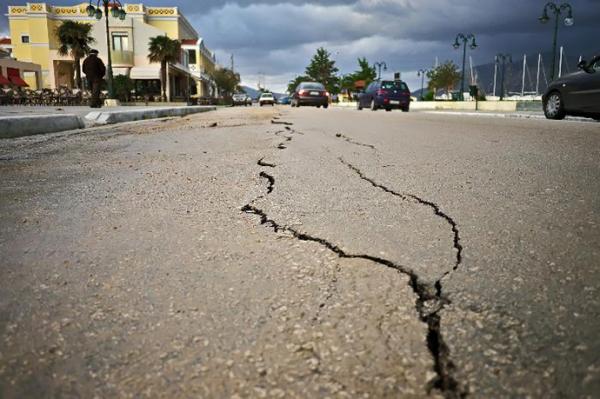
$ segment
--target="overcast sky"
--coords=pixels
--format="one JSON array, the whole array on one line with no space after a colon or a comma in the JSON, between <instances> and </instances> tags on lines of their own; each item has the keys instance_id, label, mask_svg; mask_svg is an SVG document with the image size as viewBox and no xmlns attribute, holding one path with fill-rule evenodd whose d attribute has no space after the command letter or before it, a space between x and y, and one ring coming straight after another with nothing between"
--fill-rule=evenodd
<instances>
[{"instance_id":1,"label":"overcast sky","mask_svg":"<svg viewBox=\"0 0 600 399\"><path fill-rule=\"evenodd\" d=\"M276 91L284 91L289 80L302 73L317 48L322 46L331 52L342 74L356 70L356 58L366 56L370 62L385 61L389 69L384 76L392 76L392 71L400 71L412 90L420 89L420 81L416 76L417 69L431 67L437 56L440 62L449 59L461 64L462 51L453 50L452 45L457 33L475 33L479 47L471 53L474 65L491 62L496 52L511 53L515 59L524 54L551 50L553 24L542 25L537 21L547 0L321 0L292 1L278 0L150 0L143 2L148 5L178 6L203 38L209 48L216 51L219 64L230 65L230 55L234 54L236 71L241 73L243 83L256 88L260 75L269 89ZM600 54L600 0L571 0L575 24L569 28L561 24L559 31L559 45L563 45L567 55L583 55ZM8 0L0 0L3 13L7 13L7 5L25 3ZM0 21L0 32L7 32L7 20L4 16ZM50 3L60 5L77 3L60 0Z\"/></svg>"}]
</instances>

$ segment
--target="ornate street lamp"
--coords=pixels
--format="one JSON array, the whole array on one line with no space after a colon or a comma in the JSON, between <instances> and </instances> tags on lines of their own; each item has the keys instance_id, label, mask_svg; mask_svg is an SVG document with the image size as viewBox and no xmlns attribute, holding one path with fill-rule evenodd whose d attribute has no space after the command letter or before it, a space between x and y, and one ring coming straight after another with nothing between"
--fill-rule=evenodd
<instances>
[{"instance_id":1,"label":"ornate street lamp","mask_svg":"<svg viewBox=\"0 0 600 399\"><path fill-rule=\"evenodd\" d=\"M424 87L424 78L426 74L429 71L426 69L419 69L418 72L418 76L422 77L421 78L421 101L425 100L424 99L423 93Z\"/></svg>"},{"instance_id":2,"label":"ornate street lamp","mask_svg":"<svg viewBox=\"0 0 600 399\"><path fill-rule=\"evenodd\" d=\"M500 53L496 55L495 60L496 58L496 63L500 63L501 65L501 81L500 96L500 100L501 102L504 98L505 88L505 71L506 63L512 63L512 58L510 54L506 54Z\"/></svg>"},{"instance_id":3,"label":"ornate street lamp","mask_svg":"<svg viewBox=\"0 0 600 399\"><path fill-rule=\"evenodd\" d=\"M383 66L383 70L386 71L387 71L387 66L385 62L383 61L379 62L376 62L374 65L374 67L378 68L378 80L382 79L381 78L381 69Z\"/></svg>"},{"instance_id":4,"label":"ornate street lamp","mask_svg":"<svg viewBox=\"0 0 600 399\"><path fill-rule=\"evenodd\" d=\"M540 22L544 24L548 22L551 18L548 15L548 11L553 12L555 16L555 23L553 41L553 52L552 61L551 80L554 80L555 75L556 63L556 56L557 40L559 21L559 17L563 11L568 13L564 21L565 26L572 26L574 23L574 19L572 13L572 9L570 4L566 3L561 4L560 6L552 2L548 2L544 7L542 16L538 18Z\"/></svg>"},{"instance_id":5,"label":"ornate street lamp","mask_svg":"<svg viewBox=\"0 0 600 399\"><path fill-rule=\"evenodd\" d=\"M89 17L94 17L98 20L102 19L103 13L105 18L106 41L107 45L107 75L108 97L114 99L112 63L111 54L111 43L110 38L108 16L109 18L109 11L113 18L117 18L120 20L124 20L126 16L126 13L122 5L119 0L107 1L109 0L97 0L96 6L92 6L92 0L89 0L89 4L86 10Z\"/></svg>"},{"instance_id":6,"label":"ornate street lamp","mask_svg":"<svg viewBox=\"0 0 600 399\"><path fill-rule=\"evenodd\" d=\"M459 49L461 45L460 41L462 41L464 49L463 50L462 74L460 94L459 95L461 101L465 100L464 99L464 89L465 75L466 53L467 44L470 40L472 42L469 46L473 51L477 46L474 34L467 34L459 33L456 37L455 41L453 45L454 49Z\"/></svg>"}]
</instances>

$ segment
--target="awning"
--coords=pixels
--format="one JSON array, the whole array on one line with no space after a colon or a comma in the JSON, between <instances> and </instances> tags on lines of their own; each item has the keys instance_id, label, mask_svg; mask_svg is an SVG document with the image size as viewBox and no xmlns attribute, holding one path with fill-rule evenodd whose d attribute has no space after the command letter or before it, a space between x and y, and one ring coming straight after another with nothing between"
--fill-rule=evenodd
<instances>
[{"instance_id":1,"label":"awning","mask_svg":"<svg viewBox=\"0 0 600 399\"><path fill-rule=\"evenodd\" d=\"M0 85L9 85L11 84L10 80L5 77L1 74L0 75Z\"/></svg>"},{"instance_id":2,"label":"awning","mask_svg":"<svg viewBox=\"0 0 600 399\"><path fill-rule=\"evenodd\" d=\"M123 75L128 76L129 76L129 72L130 68L126 67L113 67L113 76Z\"/></svg>"},{"instance_id":3,"label":"awning","mask_svg":"<svg viewBox=\"0 0 600 399\"><path fill-rule=\"evenodd\" d=\"M177 72L182 73L186 75L190 75L191 78L195 80L200 81L202 80L200 76L179 64L169 64L170 70L170 72Z\"/></svg>"},{"instance_id":4,"label":"awning","mask_svg":"<svg viewBox=\"0 0 600 399\"><path fill-rule=\"evenodd\" d=\"M142 79L147 80L156 79L160 79L160 68L142 67L132 67L128 76L132 79Z\"/></svg>"},{"instance_id":5,"label":"awning","mask_svg":"<svg viewBox=\"0 0 600 399\"><path fill-rule=\"evenodd\" d=\"M14 85L24 87L28 87L29 85L19 76L10 76L10 80Z\"/></svg>"}]
</instances>

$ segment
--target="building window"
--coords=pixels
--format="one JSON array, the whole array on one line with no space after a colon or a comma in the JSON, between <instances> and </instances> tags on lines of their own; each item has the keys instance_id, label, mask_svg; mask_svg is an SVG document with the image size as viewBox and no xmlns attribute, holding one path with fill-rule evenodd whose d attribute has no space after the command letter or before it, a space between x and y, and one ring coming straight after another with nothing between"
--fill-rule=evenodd
<instances>
[{"instance_id":1,"label":"building window","mask_svg":"<svg viewBox=\"0 0 600 399\"><path fill-rule=\"evenodd\" d=\"M113 50L120 51L125 51L129 50L128 39L128 35L125 33L113 33L112 36L112 44Z\"/></svg>"},{"instance_id":2,"label":"building window","mask_svg":"<svg viewBox=\"0 0 600 399\"><path fill-rule=\"evenodd\" d=\"M196 50L188 50L189 64L195 64L197 63L196 54Z\"/></svg>"},{"instance_id":3,"label":"building window","mask_svg":"<svg viewBox=\"0 0 600 399\"><path fill-rule=\"evenodd\" d=\"M21 42L24 43L30 43L30 39L29 35L21 35Z\"/></svg>"},{"instance_id":4,"label":"building window","mask_svg":"<svg viewBox=\"0 0 600 399\"><path fill-rule=\"evenodd\" d=\"M181 54L181 64L187 67L189 64L188 57L188 53L186 51L182 51Z\"/></svg>"}]
</instances>

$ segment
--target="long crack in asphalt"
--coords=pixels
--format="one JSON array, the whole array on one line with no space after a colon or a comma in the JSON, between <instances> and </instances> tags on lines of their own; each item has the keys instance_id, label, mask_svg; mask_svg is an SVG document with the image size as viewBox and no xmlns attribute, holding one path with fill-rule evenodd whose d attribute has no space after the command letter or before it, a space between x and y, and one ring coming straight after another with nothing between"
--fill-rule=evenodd
<instances>
[{"instance_id":1,"label":"long crack in asphalt","mask_svg":"<svg viewBox=\"0 0 600 399\"><path fill-rule=\"evenodd\" d=\"M417 297L415 306L420 318L427 326L427 345L434 361L434 369L437 375L428 385L427 390L438 389L447 399L463 398L467 396L468 389L457 381L454 376L455 366L451 359L449 349L443 338L440 328L441 320L440 311L451 301L442 293L442 279L451 272L446 272L433 284L422 281L416 272L410 268L387 259L365 254L355 254L347 253L331 241L302 232L292 227L280 224L273 220L262 210L254 206L255 201L265 197L261 195L242 207L241 211L250 214L254 214L260 218L260 224L270 227L276 232L287 232L300 241L314 242L323 246L336 254L341 258L353 258L367 260L396 270L409 277L409 285ZM369 178L358 168L339 157L339 161L356 173L362 179L368 182L375 187L407 201L412 200L417 203L430 207L437 216L442 218L451 226L454 237L454 247L457 253L453 271L458 268L462 260L462 247L457 223L436 204L409 193L399 193ZM267 180L267 194L271 193L275 186L275 177L261 170L259 176ZM294 123L271 120L271 123L284 124L286 129L292 133L296 132L290 126ZM262 166L271 166L263 165L262 158L257 163ZM372 145L359 144L376 149ZM359 143L347 140L353 144Z\"/></svg>"},{"instance_id":2,"label":"long crack in asphalt","mask_svg":"<svg viewBox=\"0 0 600 399\"><path fill-rule=\"evenodd\" d=\"M264 160L265 157L261 157L257 162L258 165L261 166L265 167L269 167L273 168L277 166L276 165L265 161Z\"/></svg>"},{"instance_id":3,"label":"long crack in asphalt","mask_svg":"<svg viewBox=\"0 0 600 399\"><path fill-rule=\"evenodd\" d=\"M341 138L350 143L356 145L370 148L374 150L376 150L376 148L374 145L362 143L355 140L340 133L338 133L337 132L336 137Z\"/></svg>"},{"instance_id":4,"label":"long crack in asphalt","mask_svg":"<svg viewBox=\"0 0 600 399\"><path fill-rule=\"evenodd\" d=\"M368 177L357 167L347 162L343 158L339 157L340 162L356 173L361 179L367 181L373 186L404 200L412 200L420 204L431 208L435 215L445 220L451 227L453 234L453 246L456 252L456 259L452 271L456 271L462 262L462 254L463 248L460 242L460 234L458 228L458 224L447 214L440 209L440 206L432 202L410 193L399 193L379 183ZM441 295L441 281L451 273L447 271L436 281L435 286Z\"/></svg>"}]
</instances>

